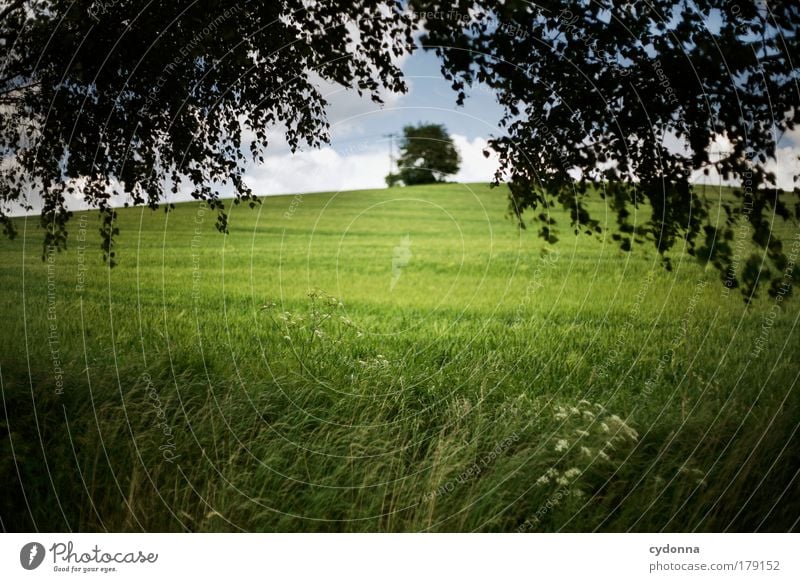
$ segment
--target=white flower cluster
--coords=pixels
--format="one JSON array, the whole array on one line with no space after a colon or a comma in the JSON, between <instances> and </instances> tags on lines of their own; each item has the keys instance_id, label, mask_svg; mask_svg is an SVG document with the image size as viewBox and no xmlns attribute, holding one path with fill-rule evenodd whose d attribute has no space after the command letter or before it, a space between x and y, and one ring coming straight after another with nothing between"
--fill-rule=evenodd
<instances>
[{"instance_id":1,"label":"white flower cluster","mask_svg":"<svg viewBox=\"0 0 800 582\"><path fill-rule=\"evenodd\" d=\"M559 424L559 428L553 436L551 448L556 457L551 467L534 482L541 487L551 484L574 487L576 480L592 465L600 466L612 462L612 451L637 443L639 435L636 430L616 414L612 414L601 404L582 400L573 406L555 406L554 417ZM577 494L584 494L576 489Z\"/></svg>"},{"instance_id":2,"label":"white flower cluster","mask_svg":"<svg viewBox=\"0 0 800 582\"><path fill-rule=\"evenodd\" d=\"M356 361L362 368L367 369L384 369L390 367L390 363L383 354L377 354L374 358L360 359Z\"/></svg>"},{"instance_id":3,"label":"white flower cluster","mask_svg":"<svg viewBox=\"0 0 800 582\"><path fill-rule=\"evenodd\" d=\"M561 471L553 467L552 467L536 480L535 484L538 486L544 486L552 482L562 486L567 486L572 484L582 473L581 469L574 467Z\"/></svg>"},{"instance_id":4,"label":"white flower cluster","mask_svg":"<svg viewBox=\"0 0 800 582\"><path fill-rule=\"evenodd\" d=\"M295 345L307 344L319 347L332 338L333 343L338 343L346 334L354 332L357 338L364 335L349 318L336 312L344 307L343 301L320 290L315 290L308 293L310 304L308 312L302 315L288 311L276 312L277 303L271 301L265 302L261 307L261 311L266 311L283 332L283 339Z\"/></svg>"}]
</instances>

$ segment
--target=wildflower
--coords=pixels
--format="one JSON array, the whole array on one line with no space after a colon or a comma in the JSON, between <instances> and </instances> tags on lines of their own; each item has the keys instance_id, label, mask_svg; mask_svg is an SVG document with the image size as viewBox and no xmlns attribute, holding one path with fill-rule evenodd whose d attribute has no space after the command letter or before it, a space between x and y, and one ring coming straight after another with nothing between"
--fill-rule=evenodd
<instances>
[{"instance_id":1,"label":"wildflower","mask_svg":"<svg viewBox=\"0 0 800 582\"><path fill-rule=\"evenodd\" d=\"M580 429L576 429L575 433L579 435L579 437L585 437L589 436L590 433L587 431Z\"/></svg>"},{"instance_id":2,"label":"wildflower","mask_svg":"<svg viewBox=\"0 0 800 582\"><path fill-rule=\"evenodd\" d=\"M623 438L627 438L634 441L638 439L638 435L637 431L628 425L621 419L617 415L613 415L608 419L613 425L616 429L618 434Z\"/></svg>"},{"instance_id":3,"label":"wildflower","mask_svg":"<svg viewBox=\"0 0 800 582\"><path fill-rule=\"evenodd\" d=\"M604 433L608 433L610 430L609 426L604 422L601 422L599 426L600 426L601 431Z\"/></svg>"},{"instance_id":4,"label":"wildflower","mask_svg":"<svg viewBox=\"0 0 800 582\"><path fill-rule=\"evenodd\" d=\"M588 447L582 446L580 450L582 455L583 454L587 456L587 457L591 457L592 455L592 451Z\"/></svg>"},{"instance_id":5,"label":"wildflower","mask_svg":"<svg viewBox=\"0 0 800 582\"><path fill-rule=\"evenodd\" d=\"M565 439L559 439L556 443L554 448L555 452L560 452L564 451L568 449L569 445L568 441Z\"/></svg>"},{"instance_id":6,"label":"wildflower","mask_svg":"<svg viewBox=\"0 0 800 582\"><path fill-rule=\"evenodd\" d=\"M584 419L587 420L592 420L596 417L595 416L591 411L585 410L584 410L582 414Z\"/></svg>"},{"instance_id":7,"label":"wildflower","mask_svg":"<svg viewBox=\"0 0 800 582\"><path fill-rule=\"evenodd\" d=\"M540 486L547 485L545 484L549 483L549 479L546 475L542 475L544 476L541 476L536 480L535 485Z\"/></svg>"},{"instance_id":8,"label":"wildflower","mask_svg":"<svg viewBox=\"0 0 800 582\"><path fill-rule=\"evenodd\" d=\"M604 460L608 461L610 459L609 457L603 450L599 450L598 453L598 457L599 457Z\"/></svg>"},{"instance_id":9,"label":"wildflower","mask_svg":"<svg viewBox=\"0 0 800 582\"><path fill-rule=\"evenodd\" d=\"M565 470L564 477L565 477L569 479L573 479L581 474L582 472L580 469L576 468L571 468L566 471Z\"/></svg>"}]
</instances>

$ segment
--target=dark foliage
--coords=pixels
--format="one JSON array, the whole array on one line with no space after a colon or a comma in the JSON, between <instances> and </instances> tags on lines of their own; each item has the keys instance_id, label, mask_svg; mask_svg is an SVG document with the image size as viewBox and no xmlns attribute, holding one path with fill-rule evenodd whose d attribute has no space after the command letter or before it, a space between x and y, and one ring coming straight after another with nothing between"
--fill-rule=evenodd
<instances>
[{"instance_id":1,"label":"dark foliage","mask_svg":"<svg viewBox=\"0 0 800 582\"><path fill-rule=\"evenodd\" d=\"M320 3L310 12L300 0L265 2L225 0L173 1L16 0L0 7L0 39L5 46L0 77L0 149L5 157L0 174L0 200L7 211L0 214L6 235L14 236L14 224L6 215L10 204L29 205L28 192L41 191L44 202L41 224L46 229L45 246L65 247L69 217L64 198L77 195L101 210L105 256L113 262L114 214L111 199L126 197L155 209L167 194L188 186L194 198L206 200L218 213L218 229L227 229L227 214L218 193L223 186L233 190L236 202L258 203L242 177L247 160L262 161L270 128L282 128L291 147L320 145L327 139L326 102L313 83L319 78L353 88L379 102L381 89L404 90L401 73L392 60L411 44L411 21L398 2L389 0L380 4L364 0Z\"/></svg>"},{"instance_id":2,"label":"dark foliage","mask_svg":"<svg viewBox=\"0 0 800 582\"><path fill-rule=\"evenodd\" d=\"M766 163L775 158L777 138L800 121L800 94L797 83L796 55L800 53L800 2L777 3L712 0L660 0L622 3L609 0L550 0L535 3L477 1L415 2L418 10L427 12L425 45L443 58L442 70L463 102L467 87L477 82L490 86L505 109L502 135L491 142L502 163L498 177L511 180L511 209L522 220L523 213L530 209L541 223L540 235L550 240L556 232L546 208L559 203L570 210L575 231L601 233L602 224L585 209L585 197L598 186L617 216L614 237L625 251L635 242L652 241L669 267L668 251L678 245L716 266L725 285L741 288L746 298L754 296L759 285L770 282L770 294L778 293L790 262L772 228L773 218L800 219L800 189L788 194L778 189ZM735 201L700 198L690 182L693 173L714 167L723 178L739 180ZM647 222L633 225L632 211L645 200L650 202L654 214ZM737 249L736 230L746 220L753 228L740 253ZM710 145L723 134L730 144L729 152L709 156ZM760 251L750 254L746 247L751 242ZM685 152L668 143L684 144Z\"/></svg>"}]
</instances>

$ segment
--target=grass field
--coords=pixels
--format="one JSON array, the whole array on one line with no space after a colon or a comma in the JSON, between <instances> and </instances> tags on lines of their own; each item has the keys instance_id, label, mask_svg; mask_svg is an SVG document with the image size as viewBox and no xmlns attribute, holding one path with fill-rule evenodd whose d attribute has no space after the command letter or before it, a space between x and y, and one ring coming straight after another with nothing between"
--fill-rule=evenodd
<instances>
[{"instance_id":1,"label":"grass field","mask_svg":"<svg viewBox=\"0 0 800 582\"><path fill-rule=\"evenodd\" d=\"M228 237L214 230L215 215L198 204L179 204L172 213L120 210L119 266L109 271L101 259L95 214L74 216L69 250L42 261L41 231L20 219L20 238L0 241L2 413L0 417L0 517L4 530L141 531L784 531L797 528L800 515L797 297L779 303L766 296L746 307L737 291L726 294L717 273L676 252L669 273L649 246L623 254L611 240L571 236L562 213L560 243L548 247L532 231L519 231L508 216L505 189L451 184L425 187L268 198L256 210L234 207ZM792 225L775 225L789 239L798 231ZM593 212L613 223L599 200Z\"/></svg>"}]
</instances>

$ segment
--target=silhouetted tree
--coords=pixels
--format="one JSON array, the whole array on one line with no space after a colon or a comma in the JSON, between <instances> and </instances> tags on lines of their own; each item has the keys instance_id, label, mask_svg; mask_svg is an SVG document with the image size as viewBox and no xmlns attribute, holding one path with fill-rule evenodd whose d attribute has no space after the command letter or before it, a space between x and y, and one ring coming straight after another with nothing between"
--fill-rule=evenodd
<instances>
[{"instance_id":1,"label":"silhouetted tree","mask_svg":"<svg viewBox=\"0 0 800 582\"><path fill-rule=\"evenodd\" d=\"M292 150L302 144L316 147L327 140L326 102L317 88L320 79L357 89L379 102L381 90L402 91L406 87L393 60L411 46L412 17L399 2L376 3L366 0L315 3L311 10L303 0L252 1L228 0L13 0L0 5L0 156L0 219L8 236L15 232L7 211L13 205L29 206L32 191L43 197L42 225L45 229L45 245L65 246L69 213L65 207L66 196L77 195L101 211L105 256L113 261L114 213L112 199L126 197L155 209L168 193L188 184L194 198L206 200L218 213L218 229L227 229L227 214L218 193L223 186L233 190L236 203L258 201L242 178L248 161L262 161L270 128L281 128Z\"/></svg>"},{"instance_id":2,"label":"silhouetted tree","mask_svg":"<svg viewBox=\"0 0 800 582\"><path fill-rule=\"evenodd\" d=\"M778 190L769 162L775 160L778 137L794 129L800 118L798 71L800 3L709 0L650 0L646 2L618 2L614 0L548 0L541 2L479 0L453 3L417 1L413 5L427 16L421 43L442 58L442 70L463 103L468 86L480 81L493 90L506 113L500 123L505 132L490 143L501 159L498 179L511 181L511 208L523 225L530 210L543 238L552 240L556 226L548 209L557 204L568 209L575 232L600 233L608 227L624 251L641 242L653 243L670 268L668 252L677 245L702 260L715 264L726 287L741 287L746 298L754 295L759 284L771 281L770 294L775 294L790 281L792 263L773 225L774 217L800 219L800 188L791 195ZM713 168L723 177L741 182L734 199L701 198L692 186L692 175ZM598 194L607 199L617 224L605 225L588 211L585 198ZM717 139L726 143L724 155L712 156L708 152ZM637 209L647 201L653 214L644 219ZM741 224L752 228L743 238Z\"/></svg>"}]
</instances>

